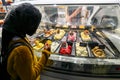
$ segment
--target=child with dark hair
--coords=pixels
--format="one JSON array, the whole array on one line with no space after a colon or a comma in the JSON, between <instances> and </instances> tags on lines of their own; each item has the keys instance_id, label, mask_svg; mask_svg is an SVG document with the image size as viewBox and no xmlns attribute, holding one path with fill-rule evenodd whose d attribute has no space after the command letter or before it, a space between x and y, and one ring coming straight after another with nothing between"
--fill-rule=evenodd
<instances>
[{"instance_id":1,"label":"child with dark hair","mask_svg":"<svg viewBox=\"0 0 120 80\"><path fill-rule=\"evenodd\" d=\"M11 80L40 80L40 76L39 78L40 73L44 67L47 61L49 56L50 56L51 52L46 48L42 51L42 55L40 59L41 60L37 60L35 56L34 57L34 52L32 46L30 44L29 40L27 38L26 34L31 36L32 35L36 32L36 30L38 27L41 20L42 15L41 14L38 9L33 6L32 4L28 3L22 3L11 10L8 14L5 19L5 21L3 25L2 34L2 43L1 41L2 48L1 52L2 60L3 63L1 63L6 65L3 70L5 69L7 71L8 75L5 74L5 71L2 71L2 73L0 73L0 75L5 75L0 77L3 79L0 79L1 80ZM17 47L13 48L8 54L8 50L11 48L10 46L18 43L22 43L24 45L15 46ZM2 58L7 57L5 60Z\"/></svg>"}]
</instances>

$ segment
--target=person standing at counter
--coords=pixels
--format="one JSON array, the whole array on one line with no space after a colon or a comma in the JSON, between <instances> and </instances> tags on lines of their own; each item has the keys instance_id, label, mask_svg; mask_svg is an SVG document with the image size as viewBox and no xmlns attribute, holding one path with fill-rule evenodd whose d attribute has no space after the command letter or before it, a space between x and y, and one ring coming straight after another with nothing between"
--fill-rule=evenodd
<instances>
[{"instance_id":1,"label":"person standing at counter","mask_svg":"<svg viewBox=\"0 0 120 80\"><path fill-rule=\"evenodd\" d=\"M67 11L68 10L66 13L67 13L66 16L66 21L71 24L71 23L74 24L80 24L85 25L88 17L88 11L86 6L79 7L75 7L71 6L73 7L68 7ZM74 9L71 8L76 8Z\"/></svg>"},{"instance_id":2,"label":"person standing at counter","mask_svg":"<svg viewBox=\"0 0 120 80\"><path fill-rule=\"evenodd\" d=\"M36 31L41 20L42 15L41 14L38 9L33 6L32 4L28 3L22 3L11 10L8 14L5 19L5 21L3 25L2 34L2 43L1 41L2 48L1 52L2 60L2 65L4 65L4 69L1 69L0 77L3 78L1 80L40 80L40 74L46 64L49 57L51 53L48 49L50 48L48 47L44 48L43 52L42 50L42 55L40 59L38 61L34 54L33 49L26 35L33 35ZM14 47L12 46L17 46L15 47L10 51L10 48ZM6 59L5 57L8 55L8 56ZM6 71L8 74L8 75L5 73Z\"/></svg>"}]
</instances>

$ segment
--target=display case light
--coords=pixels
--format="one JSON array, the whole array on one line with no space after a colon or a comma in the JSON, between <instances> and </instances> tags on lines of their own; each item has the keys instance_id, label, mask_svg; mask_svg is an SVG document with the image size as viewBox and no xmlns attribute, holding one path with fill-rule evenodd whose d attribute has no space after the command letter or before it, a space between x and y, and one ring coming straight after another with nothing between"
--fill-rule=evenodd
<instances>
[{"instance_id":1,"label":"display case light","mask_svg":"<svg viewBox=\"0 0 120 80\"><path fill-rule=\"evenodd\" d=\"M56 4L52 5L56 7L57 5Z\"/></svg>"}]
</instances>

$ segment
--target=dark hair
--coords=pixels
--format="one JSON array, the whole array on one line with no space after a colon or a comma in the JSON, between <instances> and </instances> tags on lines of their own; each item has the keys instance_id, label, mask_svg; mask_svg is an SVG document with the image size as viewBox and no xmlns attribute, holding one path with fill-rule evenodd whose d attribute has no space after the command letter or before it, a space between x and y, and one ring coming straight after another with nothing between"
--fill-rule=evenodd
<instances>
[{"instance_id":1,"label":"dark hair","mask_svg":"<svg viewBox=\"0 0 120 80\"><path fill-rule=\"evenodd\" d=\"M28 3L23 3L19 5L12 9L8 14L5 19L5 21L3 25L2 33L2 37L1 46L2 44L1 54L2 54L6 53L8 46L10 42L13 38L13 37L17 36L23 38L27 35L25 34L32 35L33 35L38 27L41 20L41 14L38 9L33 6L32 4Z\"/></svg>"},{"instance_id":2,"label":"dark hair","mask_svg":"<svg viewBox=\"0 0 120 80\"><path fill-rule=\"evenodd\" d=\"M3 28L5 28L5 29L14 33L16 33L20 35L24 35L28 34L29 35L33 35L38 27L41 20L41 14L38 9L33 6L32 4L28 3L23 3L17 6L13 9L9 12L11 13L8 13L7 17L6 15L5 23L3 24Z\"/></svg>"}]
</instances>

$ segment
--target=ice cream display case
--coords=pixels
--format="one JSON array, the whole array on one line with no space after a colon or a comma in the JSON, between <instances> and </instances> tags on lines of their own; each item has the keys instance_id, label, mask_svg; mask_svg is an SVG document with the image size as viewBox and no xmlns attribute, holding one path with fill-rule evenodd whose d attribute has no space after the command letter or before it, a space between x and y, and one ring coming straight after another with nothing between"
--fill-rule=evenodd
<instances>
[{"instance_id":1,"label":"ice cream display case","mask_svg":"<svg viewBox=\"0 0 120 80\"><path fill-rule=\"evenodd\" d=\"M42 50L44 46L47 46L47 44L51 44L51 48L50 49L52 53L49 59L50 59L44 73L45 74L49 76L56 77L63 79L74 80L80 80L79 76L88 77L109 78L120 78L120 25L120 8L119 1L117 0L110 0L106 1L100 0L98 2L93 0L90 2L79 0L76 3L72 0L69 3L68 0L60 1L57 2L56 0L55 1L46 3L43 0L43 3L38 2L34 1L28 1L33 4L39 9L42 14L42 20L36 32L33 36L29 36L29 38L37 56L40 57L41 53L41 49ZM19 2L18 3L14 3L13 6L18 4Z\"/></svg>"}]
</instances>

